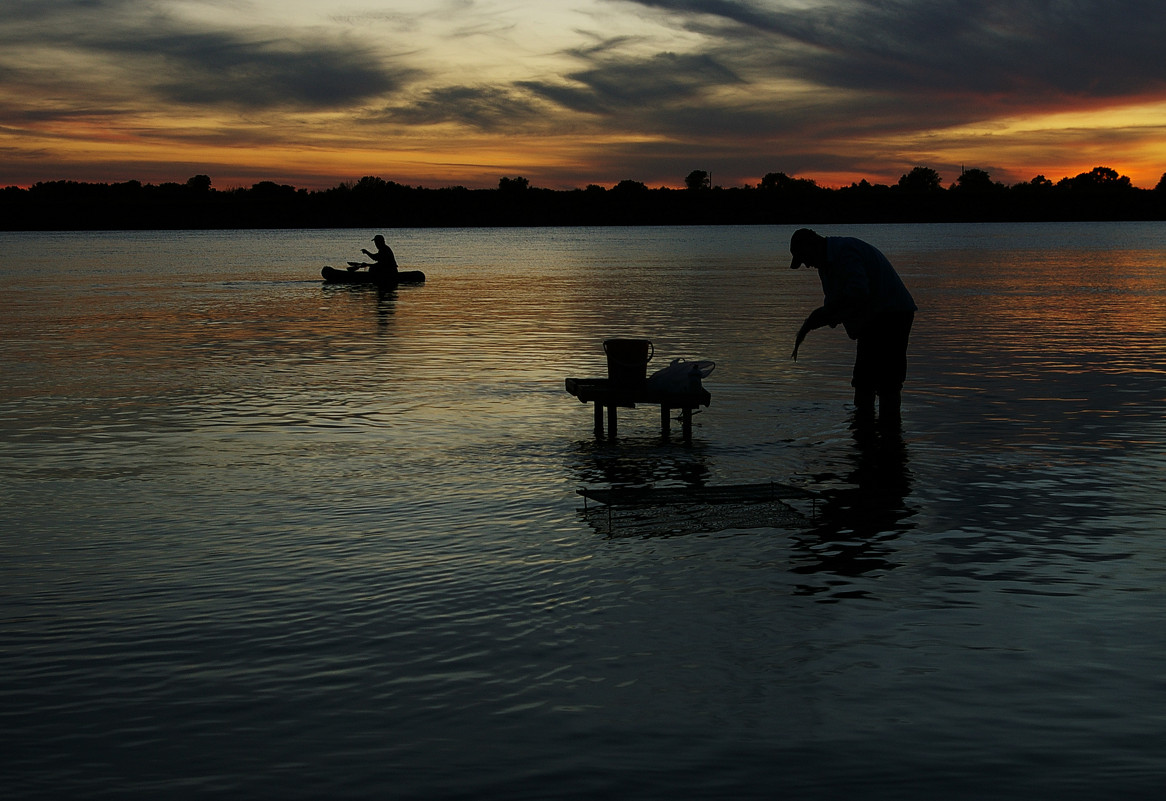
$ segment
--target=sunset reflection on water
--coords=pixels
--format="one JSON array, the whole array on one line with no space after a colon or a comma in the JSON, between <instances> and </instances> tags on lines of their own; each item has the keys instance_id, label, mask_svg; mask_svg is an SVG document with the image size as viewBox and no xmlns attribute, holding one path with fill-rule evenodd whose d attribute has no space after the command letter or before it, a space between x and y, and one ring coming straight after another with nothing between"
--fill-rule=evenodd
<instances>
[{"instance_id":1,"label":"sunset reflection on water","mask_svg":"<svg viewBox=\"0 0 1166 801\"><path fill-rule=\"evenodd\" d=\"M388 292L321 285L320 266L341 263L372 231L0 234L9 302L0 309L0 499L7 517L0 535L0 738L13 798L36 798L49 785L66 797L210 785L247 795L483 797L499 787L548 798L570 785L591 797L619 794L633 776L652 775L655 797L759 797L787 787L834 799L887 775L890 798L936 798L959 786L980 797L1026 798L1050 791L1148 797L1166 771L1151 723L1163 714L1160 681L1166 423L1166 238L1155 225L818 227L869 239L890 256L921 306L912 337L901 433L853 427L849 378L854 346L839 329L815 331L791 362L793 333L821 296L813 273L789 270L787 228L428 230L386 231L403 266L427 272L427 283ZM661 438L657 408L622 409L616 442L594 438L592 410L564 392L564 378L605 374L604 338L646 336L656 345L651 370L678 356L716 361L691 445ZM580 512L579 487L646 486L687 488L771 481L814 490L819 506L803 519L724 511L696 521L672 509L622 537Z\"/></svg>"}]
</instances>

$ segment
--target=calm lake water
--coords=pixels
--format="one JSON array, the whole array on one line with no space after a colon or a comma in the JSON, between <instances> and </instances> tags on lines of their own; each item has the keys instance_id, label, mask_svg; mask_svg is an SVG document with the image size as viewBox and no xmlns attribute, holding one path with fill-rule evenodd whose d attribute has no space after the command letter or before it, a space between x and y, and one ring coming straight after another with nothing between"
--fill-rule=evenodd
<instances>
[{"instance_id":1,"label":"calm lake water","mask_svg":"<svg viewBox=\"0 0 1166 801\"><path fill-rule=\"evenodd\" d=\"M862 236L886 251L919 302L900 438L850 430L850 343L840 329L812 332L795 364L788 359L797 326L821 298L815 274L787 269L790 227L386 231L402 266L426 271L428 282L391 293L321 286L319 267L357 258L375 231L0 234L0 324L0 776L5 798L804 799L1158 798L1166 768L1166 224L1147 224L821 227L821 233ZM661 438L656 408L623 410L616 442L594 440L591 409L564 393L564 378L605 375L604 338L651 338L658 368L677 356L716 361L691 445ZM671 507L609 520L575 494L580 487L724 485L775 481L820 492L818 506L780 519Z\"/></svg>"}]
</instances>

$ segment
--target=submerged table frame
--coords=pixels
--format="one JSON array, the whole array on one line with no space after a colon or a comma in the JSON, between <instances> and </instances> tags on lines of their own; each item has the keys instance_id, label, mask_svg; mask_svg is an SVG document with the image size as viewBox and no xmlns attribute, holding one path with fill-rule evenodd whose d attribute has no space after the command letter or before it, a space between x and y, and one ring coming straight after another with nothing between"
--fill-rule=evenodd
<instances>
[{"instance_id":1,"label":"submerged table frame","mask_svg":"<svg viewBox=\"0 0 1166 801\"><path fill-rule=\"evenodd\" d=\"M711 394L699 384L693 391L681 393L655 391L644 387L629 387L613 383L608 379L567 378L565 383L567 392L584 403L594 403L595 434L597 438L604 439L604 409L607 414L607 437L616 439L618 422L617 408L635 408L637 404L661 405L661 436L668 437L670 433L670 414L673 409L680 409L684 442L692 442L692 411L700 406L708 407L711 402Z\"/></svg>"}]
</instances>

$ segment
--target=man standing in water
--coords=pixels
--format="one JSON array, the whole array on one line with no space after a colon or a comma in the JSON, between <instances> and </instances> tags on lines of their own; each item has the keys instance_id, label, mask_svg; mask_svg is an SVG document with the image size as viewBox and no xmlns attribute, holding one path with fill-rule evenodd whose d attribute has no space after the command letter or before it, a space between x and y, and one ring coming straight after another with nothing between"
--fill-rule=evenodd
<instances>
[{"instance_id":1,"label":"man standing in water","mask_svg":"<svg viewBox=\"0 0 1166 801\"><path fill-rule=\"evenodd\" d=\"M852 380L856 413L860 420L873 418L878 396L880 422L896 426L900 419L901 391L906 375L906 353L916 305L902 281L888 260L877 248L857 238L843 237L823 237L808 228L796 230L791 240L792 270L804 264L817 269L824 293L824 303L808 316L797 334L792 358L796 361L799 348L809 331L826 326L834 327L841 323L851 339L858 341Z\"/></svg>"}]
</instances>

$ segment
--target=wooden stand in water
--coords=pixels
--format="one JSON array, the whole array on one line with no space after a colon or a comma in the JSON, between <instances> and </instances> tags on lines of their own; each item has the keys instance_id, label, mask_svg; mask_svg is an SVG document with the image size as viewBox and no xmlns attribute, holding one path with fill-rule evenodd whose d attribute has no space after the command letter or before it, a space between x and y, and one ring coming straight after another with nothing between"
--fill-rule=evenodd
<instances>
[{"instance_id":1,"label":"wooden stand in water","mask_svg":"<svg viewBox=\"0 0 1166 801\"><path fill-rule=\"evenodd\" d=\"M608 379L593 379L567 378L566 391L584 403L594 402L595 406L595 434L597 438L604 438L604 409L607 409L607 435L613 439L617 436L617 407L635 408L637 404L661 405L661 434L666 437L670 434L670 414L673 409L681 409L684 442L691 442L692 430L692 411L699 406L709 407L711 400L711 394L702 387L683 393L660 392L641 387L629 387L613 383Z\"/></svg>"}]
</instances>

